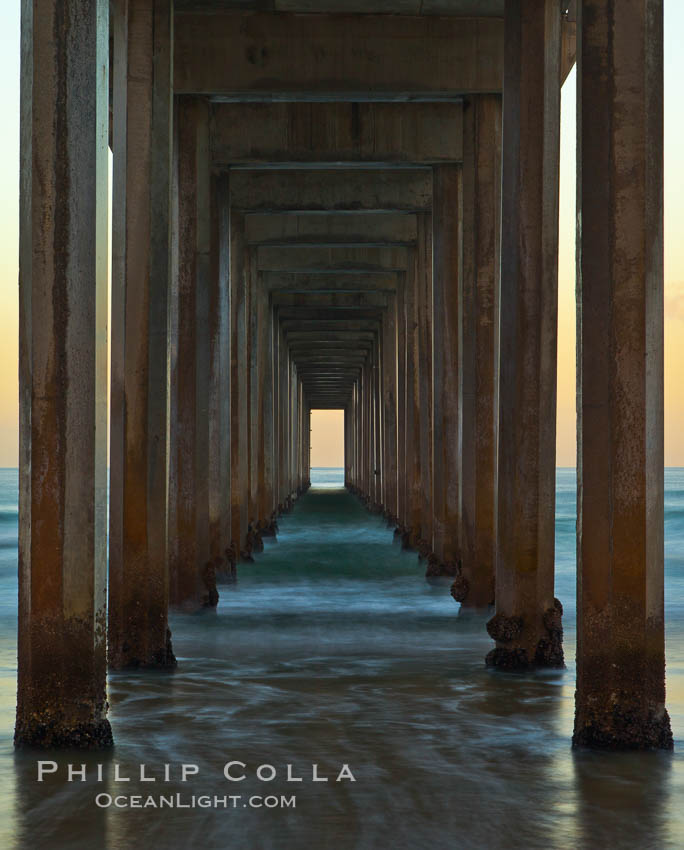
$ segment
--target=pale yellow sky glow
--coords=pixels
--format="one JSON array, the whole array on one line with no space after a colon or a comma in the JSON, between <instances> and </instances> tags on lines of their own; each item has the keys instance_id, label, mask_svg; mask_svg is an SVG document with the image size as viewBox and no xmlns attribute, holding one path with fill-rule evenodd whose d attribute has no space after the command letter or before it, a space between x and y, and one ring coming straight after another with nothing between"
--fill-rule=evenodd
<instances>
[{"instance_id":1,"label":"pale yellow sky glow","mask_svg":"<svg viewBox=\"0 0 684 850\"><path fill-rule=\"evenodd\" d=\"M344 414L342 410L312 410L311 417L311 467L342 467L344 463Z\"/></svg>"},{"instance_id":2,"label":"pale yellow sky glow","mask_svg":"<svg viewBox=\"0 0 684 850\"><path fill-rule=\"evenodd\" d=\"M681 141L684 136L684 116L680 107L680 88L684 73L684 51L680 48L684 29L684 1L665 0L665 461L667 466L684 466L684 390L681 385L681 367L684 361L684 162L681 156ZM3 0L0 9L0 75L4 82L3 125L0 135L0 386L0 466L16 466L18 441L18 396L17 373L18 327L19 64L20 0ZM575 75L573 70L563 89L562 109L559 280L558 416L557 462L559 466L575 466L575 313L574 290L575 234ZM314 414L312 425L312 466L343 466L343 442L340 412L321 411Z\"/></svg>"}]
</instances>

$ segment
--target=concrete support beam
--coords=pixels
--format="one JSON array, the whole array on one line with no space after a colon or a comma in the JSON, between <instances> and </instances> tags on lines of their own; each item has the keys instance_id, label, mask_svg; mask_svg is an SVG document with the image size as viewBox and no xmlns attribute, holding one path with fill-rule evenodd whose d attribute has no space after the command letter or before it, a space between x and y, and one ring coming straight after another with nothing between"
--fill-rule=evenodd
<instances>
[{"instance_id":1,"label":"concrete support beam","mask_svg":"<svg viewBox=\"0 0 684 850\"><path fill-rule=\"evenodd\" d=\"M417 400L419 412L420 492L421 507L420 536L418 547L421 557L426 558L432 552L433 536L432 472L432 442L433 438L432 399L432 362L433 356L432 323L432 283L433 279L432 258L432 215L422 213L418 218L418 239L415 253L416 261L416 316L418 340L417 385Z\"/></svg>"},{"instance_id":2,"label":"concrete support beam","mask_svg":"<svg viewBox=\"0 0 684 850\"><path fill-rule=\"evenodd\" d=\"M405 271L411 249L400 247L364 246L349 246L341 245L332 247L302 246L262 246L257 249L257 263L260 271L266 271L310 274L314 273L345 272L352 274L379 271Z\"/></svg>"},{"instance_id":3,"label":"concrete support beam","mask_svg":"<svg viewBox=\"0 0 684 850\"><path fill-rule=\"evenodd\" d=\"M294 430L292 442L293 448L293 459L292 463L293 471L292 488L293 494L293 498L298 498L301 493L301 434L303 410L302 395L302 386L298 376L296 365L293 362L292 367L295 380L295 395L293 407L293 416Z\"/></svg>"},{"instance_id":4,"label":"concrete support beam","mask_svg":"<svg viewBox=\"0 0 684 850\"><path fill-rule=\"evenodd\" d=\"M578 233L578 624L576 713L573 745L614 749L673 748L670 720L665 708L663 570L663 3L657 0L616 4L613 0L586 0L581 4L578 79L578 213L582 226Z\"/></svg>"},{"instance_id":5,"label":"concrete support beam","mask_svg":"<svg viewBox=\"0 0 684 850\"><path fill-rule=\"evenodd\" d=\"M392 294L380 292L374 292L367 293L359 291L347 292L332 291L328 293L291 293L279 291L272 294L272 302L282 308L299 308L320 309L325 308L329 311L342 310L383 310L387 307Z\"/></svg>"},{"instance_id":6,"label":"concrete support beam","mask_svg":"<svg viewBox=\"0 0 684 850\"><path fill-rule=\"evenodd\" d=\"M410 245L416 242L416 217L408 213L386 214L345 213L337 215L303 214L264 214L256 213L245 216L247 243L273 244L328 245L337 243L356 244L372 243L402 245Z\"/></svg>"},{"instance_id":7,"label":"concrete support beam","mask_svg":"<svg viewBox=\"0 0 684 850\"><path fill-rule=\"evenodd\" d=\"M500 18L453 18L370 15L279 15L220 12L213 14L177 14L174 87L177 93L210 94L233 100L276 99L280 97L297 100L373 100L438 99L472 93L500 92L502 87L503 28Z\"/></svg>"},{"instance_id":8,"label":"concrete support beam","mask_svg":"<svg viewBox=\"0 0 684 850\"><path fill-rule=\"evenodd\" d=\"M211 236L210 173L208 150L208 104L199 98L181 98L178 102L178 215L179 221L178 252L177 362L175 368L177 396L171 412L174 421L175 485L170 496L175 501L174 524L168 532L175 537L171 570L171 603L189 610L216 605L218 600L215 579L215 568L210 559L209 486L209 455L210 337L208 333L211 278L210 273L210 240Z\"/></svg>"},{"instance_id":9,"label":"concrete support beam","mask_svg":"<svg viewBox=\"0 0 684 850\"><path fill-rule=\"evenodd\" d=\"M364 410L363 387L363 381L360 376L356 385L357 396L356 403L356 432L357 454L357 486L360 493L365 493L365 457L364 448L365 444L364 437Z\"/></svg>"},{"instance_id":10,"label":"concrete support beam","mask_svg":"<svg viewBox=\"0 0 684 850\"><path fill-rule=\"evenodd\" d=\"M353 486L353 440L351 430L352 413L350 404L347 404L344 409L344 486L349 488Z\"/></svg>"},{"instance_id":11,"label":"concrete support beam","mask_svg":"<svg viewBox=\"0 0 684 850\"><path fill-rule=\"evenodd\" d=\"M226 9L231 7L246 10L297 13L306 13L326 10L332 13L344 11L345 14L391 14L414 15L447 15L464 16L475 11L482 16L501 16L503 9L503 0L176 0L176 10L181 11L214 11L218 8Z\"/></svg>"},{"instance_id":12,"label":"concrete support beam","mask_svg":"<svg viewBox=\"0 0 684 850\"><path fill-rule=\"evenodd\" d=\"M379 315L374 318L359 318L357 311L351 311L349 316L340 315L343 311L338 311L339 318L332 319L327 318L327 314L319 315L310 315L306 318L287 318L280 321L281 327L288 333L295 333L302 330L317 333L329 331L333 333L346 331L355 337L358 332L377 332L379 324Z\"/></svg>"},{"instance_id":13,"label":"concrete support beam","mask_svg":"<svg viewBox=\"0 0 684 850\"><path fill-rule=\"evenodd\" d=\"M348 274L340 272L305 273L262 272L261 280L265 288L270 291L283 291L301 293L350 292L394 292L397 288L397 274L393 272L380 272Z\"/></svg>"},{"instance_id":14,"label":"concrete support beam","mask_svg":"<svg viewBox=\"0 0 684 850\"><path fill-rule=\"evenodd\" d=\"M374 426L374 468L373 497L376 510L380 512L384 509L383 500L383 481L385 472L383 460L382 441L383 416L382 379L382 341L379 335L376 344L373 371L374 384L373 389L374 414L373 418Z\"/></svg>"},{"instance_id":15,"label":"concrete support beam","mask_svg":"<svg viewBox=\"0 0 684 850\"><path fill-rule=\"evenodd\" d=\"M370 505L371 497L372 455L372 425L371 421L372 411L372 392L371 388L372 372L372 362L370 357L361 372L361 405L362 409L361 416L362 440L361 483L361 489L366 503Z\"/></svg>"},{"instance_id":16,"label":"concrete support beam","mask_svg":"<svg viewBox=\"0 0 684 850\"><path fill-rule=\"evenodd\" d=\"M302 463L303 475L303 485L306 490L311 486L311 466L310 461L311 445L310 441L311 429L311 409L306 394L304 394L303 434L303 459Z\"/></svg>"},{"instance_id":17,"label":"concrete support beam","mask_svg":"<svg viewBox=\"0 0 684 850\"><path fill-rule=\"evenodd\" d=\"M296 471L297 418L298 402L298 379L295 367L288 355L287 365L289 386L290 390L288 394L287 425L287 482L286 487L289 501L292 505L296 497L296 487L295 483Z\"/></svg>"},{"instance_id":18,"label":"concrete support beam","mask_svg":"<svg viewBox=\"0 0 684 850\"><path fill-rule=\"evenodd\" d=\"M460 386L461 430L460 471L459 475L461 526L460 544L461 570L452 592L463 605L470 607L484 607L494 603L496 540L498 385L498 352L500 248L501 121L501 98L497 95L475 97L467 114L463 171L463 265L461 311L462 316Z\"/></svg>"},{"instance_id":19,"label":"concrete support beam","mask_svg":"<svg viewBox=\"0 0 684 850\"><path fill-rule=\"evenodd\" d=\"M232 546L234 557L249 556L246 546L249 521L248 511L249 503L248 476L248 375L249 363L247 323L248 309L249 253L244 242L244 216L233 208L233 182L231 178L230 243L230 309L231 331L231 516Z\"/></svg>"},{"instance_id":20,"label":"concrete support beam","mask_svg":"<svg viewBox=\"0 0 684 850\"><path fill-rule=\"evenodd\" d=\"M353 395L353 404L354 416L352 424L354 444L354 486L357 491L361 492L362 481L361 478L361 453L362 449L361 430L361 378L354 382Z\"/></svg>"},{"instance_id":21,"label":"concrete support beam","mask_svg":"<svg viewBox=\"0 0 684 850\"><path fill-rule=\"evenodd\" d=\"M376 388L377 360L377 350L374 346L371 356L364 369L368 382L368 402L367 406L368 416L368 481L367 488L368 506L374 513L378 511L378 506L376 498L376 485L379 472L376 456Z\"/></svg>"},{"instance_id":22,"label":"concrete support beam","mask_svg":"<svg viewBox=\"0 0 684 850\"><path fill-rule=\"evenodd\" d=\"M273 362L274 342L273 310L266 293L260 290L258 298L260 340L259 344L261 355L259 361L260 377L259 381L260 433L259 517L261 529L273 534L274 515L277 505L275 501L275 447L274 438L275 434L274 389L274 366Z\"/></svg>"},{"instance_id":23,"label":"concrete support beam","mask_svg":"<svg viewBox=\"0 0 684 850\"><path fill-rule=\"evenodd\" d=\"M498 646L487 657L488 664L503 668L563 665L561 607L554 599L556 394L558 220L560 94L560 8L556 0L506 0L505 87L503 126L500 401L499 425L496 614L487 627Z\"/></svg>"},{"instance_id":24,"label":"concrete support beam","mask_svg":"<svg viewBox=\"0 0 684 850\"><path fill-rule=\"evenodd\" d=\"M382 318L382 310L374 309L368 309L361 311L356 309L346 310L339 308L335 310L325 309L298 307L278 307L278 314L283 327L290 331L297 328L317 330L317 325L321 324L321 329L327 328L334 329L353 325L352 330L370 329L376 330Z\"/></svg>"},{"instance_id":25,"label":"concrete support beam","mask_svg":"<svg viewBox=\"0 0 684 850\"><path fill-rule=\"evenodd\" d=\"M420 270L418 266L418 255L416 251L412 266L407 275L403 308L405 359L405 438L406 515L404 522L404 544L415 548L421 538L422 504L421 469L421 442L420 438L421 422L420 395L419 313Z\"/></svg>"},{"instance_id":26,"label":"concrete support beam","mask_svg":"<svg viewBox=\"0 0 684 850\"><path fill-rule=\"evenodd\" d=\"M401 284L397 287L396 318L397 396L397 527L404 530L408 527L407 472L407 454L406 437L407 417L406 394L406 365L407 361L406 344L407 333L406 320L406 282L408 275L404 275Z\"/></svg>"},{"instance_id":27,"label":"concrete support beam","mask_svg":"<svg viewBox=\"0 0 684 850\"><path fill-rule=\"evenodd\" d=\"M309 374L313 377L329 377L336 374L340 374L360 369L366 358L361 358L354 360L346 360L339 358L329 361L325 359L311 360L303 358L293 358L293 361L297 364L300 376L304 376Z\"/></svg>"},{"instance_id":28,"label":"concrete support beam","mask_svg":"<svg viewBox=\"0 0 684 850\"><path fill-rule=\"evenodd\" d=\"M114 7L114 120L113 147L114 161L112 274L111 419L109 573L109 663L113 668L147 666L160 667L175 666L168 627L169 583L167 549L167 315L170 274L170 186L172 105L171 78L173 33L172 4L166 0L147 0L141 3L119 0Z\"/></svg>"},{"instance_id":29,"label":"concrete support beam","mask_svg":"<svg viewBox=\"0 0 684 850\"><path fill-rule=\"evenodd\" d=\"M267 390L265 386L267 366L266 359L269 354L269 348L267 339L270 326L268 320L269 307L268 296L253 282L252 303L253 324L252 329L253 338L252 349L252 373L250 381L250 397L252 404L250 411L250 424L253 442L252 451L252 508L254 531L260 546L260 531L270 523L271 508L265 508L264 501L266 454L266 419L268 415L265 406Z\"/></svg>"},{"instance_id":30,"label":"concrete support beam","mask_svg":"<svg viewBox=\"0 0 684 850\"><path fill-rule=\"evenodd\" d=\"M107 435L107 158L108 114L108 5L100 1L32 2L22 4L20 269L20 411L18 689L15 745L97 749L112 745L105 690Z\"/></svg>"},{"instance_id":31,"label":"concrete support beam","mask_svg":"<svg viewBox=\"0 0 684 850\"><path fill-rule=\"evenodd\" d=\"M271 307L272 319L273 347L272 357L273 371L273 427L274 431L273 438L273 456L274 460L273 479L273 496L274 514L278 514L281 506L280 495L281 469L280 463L281 453L281 429L280 422L281 416L280 412L281 398L281 373L280 368L281 350L283 343L283 334L277 320L277 311Z\"/></svg>"},{"instance_id":32,"label":"concrete support beam","mask_svg":"<svg viewBox=\"0 0 684 850\"><path fill-rule=\"evenodd\" d=\"M355 382L353 389L354 419L353 423L355 450L355 488L358 494L361 494L363 485L362 474L363 443L362 436L362 418L363 414L362 403L362 384L360 376Z\"/></svg>"},{"instance_id":33,"label":"concrete support beam","mask_svg":"<svg viewBox=\"0 0 684 850\"><path fill-rule=\"evenodd\" d=\"M253 256L249 256L249 278L247 282L247 325L248 355L247 364L248 432L248 548L261 548L261 539L257 532L259 522L258 495L258 479L259 475L258 456L259 424L260 413L259 404L259 334L258 321L259 317L257 279L258 273Z\"/></svg>"},{"instance_id":34,"label":"concrete support beam","mask_svg":"<svg viewBox=\"0 0 684 850\"><path fill-rule=\"evenodd\" d=\"M432 493L433 520L434 524L433 551L442 571L453 574L460 556L459 466L460 462L459 413L459 359L461 268L461 213L461 166L449 165L436 168L434 173L433 310L433 463L434 475Z\"/></svg>"},{"instance_id":35,"label":"concrete support beam","mask_svg":"<svg viewBox=\"0 0 684 850\"><path fill-rule=\"evenodd\" d=\"M329 346L334 348L343 347L359 348L359 350L370 350L373 336L372 330L358 329L342 329L321 331L315 328L307 331L297 330L296 328L288 331L287 337L289 345L294 348L299 344L307 347L311 345L318 347L324 350Z\"/></svg>"},{"instance_id":36,"label":"concrete support beam","mask_svg":"<svg viewBox=\"0 0 684 850\"><path fill-rule=\"evenodd\" d=\"M210 354L209 381L209 467L208 471L210 560L216 571L230 570L231 564L230 439L230 247L229 179L227 174L212 177L211 186L211 262L209 292L209 318L208 323Z\"/></svg>"},{"instance_id":37,"label":"concrete support beam","mask_svg":"<svg viewBox=\"0 0 684 850\"><path fill-rule=\"evenodd\" d=\"M430 168L417 169L373 170L354 169L308 170L234 170L231 174L231 207L244 212L302 212L311 211L334 212L412 212L429 210L431 205L432 176Z\"/></svg>"},{"instance_id":38,"label":"concrete support beam","mask_svg":"<svg viewBox=\"0 0 684 850\"><path fill-rule=\"evenodd\" d=\"M462 103L331 103L219 103L213 105L211 141L213 162L218 168L241 164L308 163L343 163L427 164L462 161Z\"/></svg>"},{"instance_id":39,"label":"concrete support beam","mask_svg":"<svg viewBox=\"0 0 684 850\"><path fill-rule=\"evenodd\" d=\"M278 476L278 502L277 509L279 513L288 510L290 506L289 497L288 472L289 405L290 393L289 379L290 375L288 354L284 331L278 322L278 349L277 354L278 376L278 459L279 463Z\"/></svg>"}]
</instances>

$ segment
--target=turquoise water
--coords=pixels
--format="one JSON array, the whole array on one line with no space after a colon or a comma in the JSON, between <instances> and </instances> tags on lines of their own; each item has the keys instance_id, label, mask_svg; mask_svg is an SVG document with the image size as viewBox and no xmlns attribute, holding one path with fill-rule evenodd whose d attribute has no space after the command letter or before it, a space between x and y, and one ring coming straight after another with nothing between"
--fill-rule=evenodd
<instances>
[{"instance_id":1,"label":"turquoise water","mask_svg":"<svg viewBox=\"0 0 684 850\"><path fill-rule=\"evenodd\" d=\"M137 848L360 848L436 848L682 848L684 839L684 470L666 471L666 576L668 699L676 745L675 754L573 754L570 749L573 713L575 632L575 471L558 470L557 505L557 595L564 604L566 670L519 676L486 671L483 660L491 645L481 616L462 616L444 584L427 584L414 554L402 552L382 518L370 515L341 488L342 470L313 470L313 488L281 522L279 536L252 565L241 565L236 585L221 585L217 614L173 617L172 627L179 668L174 674L120 673L110 676L109 695L116 746L112 754L50 754L59 770L44 783L36 783L36 753L13 753L16 636L16 470L3 470L0 479L0 847ZM144 798L174 795L240 796L234 808L97 808L96 794ZM246 764L244 782L228 782L221 771L229 760ZM86 764L86 781L66 782L67 763ZM253 773L260 764L274 765L278 777L261 783ZM180 764L195 763L199 773L182 783ZM332 781L346 762L356 781ZM158 783L134 778L142 762ZM329 782L311 782L313 762ZM280 806L280 798L296 796L296 808ZM114 762L130 782L114 781ZM287 782L287 764L303 782ZM274 809L262 805L267 794L279 802ZM170 782L162 783L164 763L170 765ZM96 764L103 763L103 782L97 782Z\"/></svg>"}]
</instances>

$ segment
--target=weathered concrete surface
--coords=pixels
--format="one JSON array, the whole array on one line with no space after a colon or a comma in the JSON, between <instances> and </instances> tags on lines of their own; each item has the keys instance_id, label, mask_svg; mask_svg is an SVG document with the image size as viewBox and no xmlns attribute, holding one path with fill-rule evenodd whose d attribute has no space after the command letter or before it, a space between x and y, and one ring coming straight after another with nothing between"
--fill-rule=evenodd
<instances>
[{"instance_id":1,"label":"weathered concrete surface","mask_svg":"<svg viewBox=\"0 0 684 850\"><path fill-rule=\"evenodd\" d=\"M122 0L114 6L114 151L113 203L109 573L109 663L111 667L175 666L168 626L169 584L167 542L167 308L169 295L171 126L172 4L159 0L133 4Z\"/></svg>"},{"instance_id":2,"label":"weathered concrete surface","mask_svg":"<svg viewBox=\"0 0 684 850\"><path fill-rule=\"evenodd\" d=\"M306 272L296 273L274 272L262 272L260 278L263 285L267 290L287 291L301 293L313 293L333 291L345 292L396 291L398 277L397 273L380 271L374 273L366 271L362 273L348 274L341 272L324 272L318 273Z\"/></svg>"},{"instance_id":3,"label":"weathered concrete surface","mask_svg":"<svg viewBox=\"0 0 684 850\"><path fill-rule=\"evenodd\" d=\"M462 161L462 103L331 103L221 103L213 105L211 139L213 161L216 168L239 164L312 163L371 162L393 164L425 164Z\"/></svg>"},{"instance_id":4,"label":"weathered concrete surface","mask_svg":"<svg viewBox=\"0 0 684 850\"><path fill-rule=\"evenodd\" d=\"M209 522L209 407L211 354L209 333L211 208L210 203L210 174L208 150L208 103L199 98L181 98L178 102L178 277L176 397L170 414L175 421L173 448L177 478L170 498L175 501L175 524L169 528L169 535L175 535L174 556L171 566L171 603L188 610L217 605L218 598L215 579L215 564L210 560Z\"/></svg>"},{"instance_id":5,"label":"weathered concrete surface","mask_svg":"<svg viewBox=\"0 0 684 850\"><path fill-rule=\"evenodd\" d=\"M230 312L229 178L227 174L212 177L211 188L211 257L208 328L210 351L209 382L209 466L208 473L209 501L209 529L210 561L218 572L231 571L230 550L231 538L230 467Z\"/></svg>"},{"instance_id":6,"label":"weathered concrete surface","mask_svg":"<svg viewBox=\"0 0 684 850\"><path fill-rule=\"evenodd\" d=\"M488 655L487 663L501 668L563 665L562 632L554 597L555 462L559 152L560 100L560 10L557 0L506 2L505 76L506 80L503 125L502 229L500 357L496 616L487 627L498 646Z\"/></svg>"},{"instance_id":7,"label":"weathered concrete surface","mask_svg":"<svg viewBox=\"0 0 684 850\"><path fill-rule=\"evenodd\" d=\"M382 311L378 311L376 316L359 316L358 311L352 310L347 312L339 310L334 314L334 318L330 318L330 314L326 311L318 311L311 309L303 317L297 314L303 311L294 310L290 317L283 317L280 321L281 326L287 333L295 333L302 330L311 331L317 334L328 331L334 333L347 332L355 337L357 333L370 332L377 332ZM279 317L286 308L278 308Z\"/></svg>"},{"instance_id":8,"label":"weathered concrete surface","mask_svg":"<svg viewBox=\"0 0 684 850\"><path fill-rule=\"evenodd\" d=\"M279 514L287 509L287 471L286 467L287 445L287 411L289 396L289 375L286 340L284 331L278 320L277 309L275 313L276 337L277 344L274 358L276 389L276 409L277 413L276 424L277 458L278 462L277 471L277 510Z\"/></svg>"},{"instance_id":9,"label":"weathered concrete surface","mask_svg":"<svg viewBox=\"0 0 684 850\"><path fill-rule=\"evenodd\" d=\"M261 426L260 445L261 458L260 463L260 489L259 502L262 527L272 533L272 524L277 505L275 498L275 432L273 351L274 345L273 310L266 293L260 290L259 295L260 360L259 403L261 412L260 419Z\"/></svg>"},{"instance_id":10,"label":"weathered concrete surface","mask_svg":"<svg viewBox=\"0 0 684 850\"><path fill-rule=\"evenodd\" d=\"M349 426L351 449L351 486L357 489L359 481L358 460L358 425L357 416L358 394L358 383L355 382L348 407L349 413Z\"/></svg>"},{"instance_id":11,"label":"weathered concrete surface","mask_svg":"<svg viewBox=\"0 0 684 850\"><path fill-rule=\"evenodd\" d=\"M360 376L357 382L357 443L358 465L358 487L361 493L367 498L367 472L366 463L367 437L365 432L366 422L364 387L363 376Z\"/></svg>"},{"instance_id":12,"label":"weathered concrete surface","mask_svg":"<svg viewBox=\"0 0 684 850\"><path fill-rule=\"evenodd\" d=\"M370 470L369 491L370 505L373 512L379 512L381 508L381 498L380 493L381 489L382 467L380 457L380 411L381 407L380 388L380 362L379 341L376 340L368 365L370 382Z\"/></svg>"},{"instance_id":13,"label":"weathered concrete surface","mask_svg":"<svg viewBox=\"0 0 684 850\"><path fill-rule=\"evenodd\" d=\"M265 293L259 289L255 279L258 274L252 265L252 290L251 294L252 304L252 357L250 381L250 423L252 444L251 449L251 471L252 481L250 489L252 522L260 545L260 528L267 523L262 508L262 493L264 489L265 446L264 435L266 413L264 409L265 391L264 385L265 377L267 349L266 337L269 327L267 320L268 310L268 299Z\"/></svg>"},{"instance_id":14,"label":"weathered concrete surface","mask_svg":"<svg viewBox=\"0 0 684 850\"><path fill-rule=\"evenodd\" d=\"M502 87L503 26L501 20L354 15L331 18L324 15L243 15L228 12L213 14L177 14L174 85L177 93L213 94L235 99L286 95L294 99L316 99L383 100L390 98L451 96L479 92L500 92Z\"/></svg>"},{"instance_id":15,"label":"weathered concrete surface","mask_svg":"<svg viewBox=\"0 0 684 850\"><path fill-rule=\"evenodd\" d=\"M461 307L462 321L460 384L460 400L462 444L460 453L461 523L460 549L461 569L453 590L459 601L467 607L486 607L494 602L496 542L498 375L499 274L500 266L501 100L498 95L474 97L467 112L463 170L463 267Z\"/></svg>"},{"instance_id":16,"label":"weathered concrete surface","mask_svg":"<svg viewBox=\"0 0 684 850\"><path fill-rule=\"evenodd\" d=\"M387 308L389 301L394 295L394 293L372 291L336 291L332 290L328 292L317 292L311 293L272 291L272 302L283 308L305 308L317 310L324 308L331 312L333 318L335 310L368 310L375 311Z\"/></svg>"},{"instance_id":17,"label":"weathered concrete surface","mask_svg":"<svg viewBox=\"0 0 684 850\"><path fill-rule=\"evenodd\" d=\"M248 267L249 271L246 294L247 336L247 364L248 434L247 450L248 474L248 532L249 542L252 547L260 548L260 538L257 532L258 520L257 491L258 485L258 464L257 460L258 424L260 413L258 403L258 364L259 350L257 285L256 281L258 274L254 260L254 251L248 251L250 256Z\"/></svg>"},{"instance_id":18,"label":"weathered concrete surface","mask_svg":"<svg viewBox=\"0 0 684 850\"><path fill-rule=\"evenodd\" d=\"M249 359L247 341L247 293L249 274L249 254L245 249L243 216L232 208L234 186L231 178L230 244L231 385L231 526L233 551L236 557L249 556L246 546L249 520L248 513L248 458L247 454L248 434L248 409L247 380Z\"/></svg>"},{"instance_id":19,"label":"weathered concrete surface","mask_svg":"<svg viewBox=\"0 0 684 850\"><path fill-rule=\"evenodd\" d=\"M254 213L245 216L246 237L247 243L276 244L324 244L329 245L337 243L356 244L369 243L407 245L415 243L417 232L416 216L409 213L388 214L346 213L337 215L303 214L267 214Z\"/></svg>"},{"instance_id":20,"label":"weathered concrete surface","mask_svg":"<svg viewBox=\"0 0 684 850\"><path fill-rule=\"evenodd\" d=\"M290 492L293 500L299 496L301 479L301 435L302 413L302 389L295 364L291 362L291 370L294 392L291 401L291 429L290 452Z\"/></svg>"},{"instance_id":21,"label":"weathered concrete surface","mask_svg":"<svg viewBox=\"0 0 684 850\"><path fill-rule=\"evenodd\" d=\"M16 746L99 748L113 745L105 693L106 660L107 336L107 262L108 6L103 2L25 2L22 14L20 264L20 377L18 697L15 736Z\"/></svg>"},{"instance_id":22,"label":"weathered concrete surface","mask_svg":"<svg viewBox=\"0 0 684 850\"><path fill-rule=\"evenodd\" d=\"M372 419L371 417L372 432L371 437L372 443L371 485L370 490L373 512L381 512L382 508L381 494L382 482L381 437L382 404L381 391L381 339L379 333L375 341L371 365Z\"/></svg>"},{"instance_id":23,"label":"weathered concrete surface","mask_svg":"<svg viewBox=\"0 0 684 850\"><path fill-rule=\"evenodd\" d=\"M316 12L358 14L397 14L408 15L503 16L504 0L176 0L175 7L178 11L213 11L229 9L260 11L295 12L299 13Z\"/></svg>"},{"instance_id":24,"label":"weathered concrete surface","mask_svg":"<svg viewBox=\"0 0 684 850\"><path fill-rule=\"evenodd\" d=\"M434 176L433 295L433 463L434 473L432 500L434 529L432 549L439 563L449 570L449 565L456 565L459 558L460 515L458 474L460 449L458 400L459 396L459 302L461 266L461 166L449 165L436 168Z\"/></svg>"},{"instance_id":25,"label":"weathered concrete surface","mask_svg":"<svg viewBox=\"0 0 684 850\"><path fill-rule=\"evenodd\" d=\"M362 369L360 378L362 411L361 415L362 441L361 486L367 504L370 504L371 494L372 454L372 425L371 421L372 411L372 391L371 384L372 376L371 356Z\"/></svg>"},{"instance_id":26,"label":"weathered concrete surface","mask_svg":"<svg viewBox=\"0 0 684 850\"><path fill-rule=\"evenodd\" d=\"M405 292L407 275L398 275L398 283L396 297L396 349L397 371L397 522L397 534L406 527L407 519L406 474L406 334L405 308Z\"/></svg>"},{"instance_id":27,"label":"weathered concrete surface","mask_svg":"<svg viewBox=\"0 0 684 850\"><path fill-rule=\"evenodd\" d=\"M310 431L310 409L307 394L302 383L300 386L300 415L299 438L299 476L300 478L298 495L302 495L310 485L308 468L310 462L308 446Z\"/></svg>"},{"instance_id":28,"label":"weathered concrete surface","mask_svg":"<svg viewBox=\"0 0 684 850\"><path fill-rule=\"evenodd\" d=\"M382 432L382 504L387 521L396 523L398 515L397 496L397 298L393 296L387 305L382 324L382 336L380 342L382 357Z\"/></svg>"},{"instance_id":29,"label":"weathered concrete surface","mask_svg":"<svg viewBox=\"0 0 684 850\"><path fill-rule=\"evenodd\" d=\"M420 386L418 305L421 274L418 265L418 252L415 250L412 265L408 272L403 302L405 333L404 341L405 349L405 439L406 515L404 521L404 542L407 546L416 547L421 537L422 503L420 433L422 412L420 408Z\"/></svg>"},{"instance_id":30,"label":"weathered concrete surface","mask_svg":"<svg viewBox=\"0 0 684 850\"><path fill-rule=\"evenodd\" d=\"M406 271L410 249L403 247L365 246L350 246L342 245L331 247L305 246L260 246L257 250L257 264L260 271L303 273L347 272L351 273L381 271Z\"/></svg>"},{"instance_id":31,"label":"weathered concrete surface","mask_svg":"<svg viewBox=\"0 0 684 850\"><path fill-rule=\"evenodd\" d=\"M578 522L578 624L576 714L573 745L603 748L673 748L670 721L665 708L663 574L663 2L617 4L611 0L585 0L580 15L578 158L578 214L583 225L578 232L578 369L579 375Z\"/></svg>"},{"instance_id":32,"label":"weathered concrete surface","mask_svg":"<svg viewBox=\"0 0 684 850\"><path fill-rule=\"evenodd\" d=\"M231 175L231 208L245 212L294 212L317 211L342 212L394 212L399 211L412 212L429 210L431 205L432 174L429 168L420 169L370 170L357 169L305 170L235 170Z\"/></svg>"},{"instance_id":33,"label":"weathered concrete surface","mask_svg":"<svg viewBox=\"0 0 684 850\"><path fill-rule=\"evenodd\" d=\"M418 238L415 252L416 262L416 287L417 310L416 315L418 339L418 388L420 473L421 511L419 552L422 558L426 558L432 550L433 536L432 479L432 441L433 437L432 376L433 345L432 328L433 271L432 266L432 215L422 213L418 218Z\"/></svg>"},{"instance_id":34,"label":"weathered concrete surface","mask_svg":"<svg viewBox=\"0 0 684 850\"><path fill-rule=\"evenodd\" d=\"M344 407L344 485L349 488L353 486L353 440L351 432L351 421L352 415L351 401Z\"/></svg>"},{"instance_id":35,"label":"weathered concrete surface","mask_svg":"<svg viewBox=\"0 0 684 850\"><path fill-rule=\"evenodd\" d=\"M336 337L325 342L336 343L343 339L354 343L357 334L364 335L377 329L383 314L383 306L361 308L357 305L331 307L323 304L307 306L277 304L278 316L282 325L288 334L299 334L301 339L306 340L308 335L312 333L320 337L321 332L329 331Z\"/></svg>"}]
</instances>

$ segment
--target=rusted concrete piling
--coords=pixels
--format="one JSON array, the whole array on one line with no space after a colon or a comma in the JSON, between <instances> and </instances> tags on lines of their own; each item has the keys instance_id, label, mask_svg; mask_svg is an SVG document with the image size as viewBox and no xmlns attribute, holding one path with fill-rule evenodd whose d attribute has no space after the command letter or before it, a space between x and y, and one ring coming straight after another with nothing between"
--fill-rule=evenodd
<instances>
[{"instance_id":1,"label":"rusted concrete piling","mask_svg":"<svg viewBox=\"0 0 684 850\"><path fill-rule=\"evenodd\" d=\"M557 284L560 98L560 54L561 22L556 0L507 2L505 28L501 243L499 420L498 431L498 482L496 560L496 614L487 627L496 644L486 663L506 669L563 665L560 612L554 601Z\"/></svg>"},{"instance_id":2,"label":"rusted concrete piling","mask_svg":"<svg viewBox=\"0 0 684 850\"><path fill-rule=\"evenodd\" d=\"M167 379L168 350L176 341L168 337L168 312L171 305L171 177L173 14L170 2L147 0L141 3L118 2L113 5L113 184L112 246L109 567L109 663L113 668L175 665L168 625L170 551L166 548L169 477L167 472L169 383Z\"/></svg>"},{"instance_id":3,"label":"rusted concrete piling","mask_svg":"<svg viewBox=\"0 0 684 850\"><path fill-rule=\"evenodd\" d=\"M584 224L578 233L579 379L580 384L578 474L578 627L576 713L573 746L608 748L672 748L672 733L665 705L663 491L663 129L662 3L630 4L627 10L608 0L584 2L579 23L578 211Z\"/></svg>"},{"instance_id":4,"label":"rusted concrete piling","mask_svg":"<svg viewBox=\"0 0 684 850\"><path fill-rule=\"evenodd\" d=\"M17 746L101 748L112 745L105 693L106 647L107 352L107 4L75 1L67 3L26 3L22 20L22 80L20 256L20 430L18 701L15 740Z\"/></svg>"}]
</instances>

